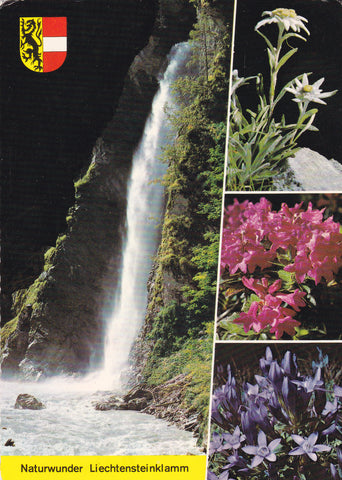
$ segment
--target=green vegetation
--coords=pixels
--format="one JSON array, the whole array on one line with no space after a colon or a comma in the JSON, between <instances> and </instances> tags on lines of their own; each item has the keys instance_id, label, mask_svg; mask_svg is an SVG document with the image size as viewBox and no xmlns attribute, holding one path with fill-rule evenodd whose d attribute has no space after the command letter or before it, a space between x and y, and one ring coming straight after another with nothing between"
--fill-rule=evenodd
<instances>
[{"instance_id":1,"label":"green vegetation","mask_svg":"<svg viewBox=\"0 0 342 480\"><path fill-rule=\"evenodd\" d=\"M209 388L211 380L211 370L213 326L213 322L209 322L201 337L195 339L191 338L186 340L181 348L172 354L161 359L158 365L152 371L147 382L151 385L159 385L181 374L190 374L190 385L186 392L183 403L183 407L188 410L198 412L201 424L200 427L200 442L206 437L206 429L208 421L208 408Z\"/></svg>"},{"instance_id":2,"label":"green vegetation","mask_svg":"<svg viewBox=\"0 0 342 480\"><path fill-rule=\"evenodd\" d=\"M79 194L79 190L85 185L96 175L96 171L95 166L96 166L95 162L91 162L91 163L88 169L85 174L74 183L75 193L76 191L76 198L78 198Z\"/></svg>"},{"instance_id":3,"label":"green vegetation","mask_svg":"<svg viewBox=\"0 0 342 480\"><path fill-rule=\"evenodd\" d=\"M13 295L13 305L12 309L14 313L15 317L7 323L4 326L1 330L1 350L3 349L10 334L15 330L20 314L26 306L31 305L33 311L40 311L43 307L42 299L46 292L46 288L48 285L47 275L50 268L56 265L58 252L62 249L67 236L65 235L59 235L56 242L56 246L48 249L44 255L44 270L42 273L29 288L16 291Z\"/></svg>"},{"instance_id":4,"label":"green vegetation","mask_svg":"<svg viewBox=\"0 0 342 480\"><path fill-rule=\"evenodd\" d=\"M18 316L14 317L11 321L7 322L1 330L1 351L3 350L8 339L11 334L15 331L18 321Z\"/></svg>"}]
</instances>

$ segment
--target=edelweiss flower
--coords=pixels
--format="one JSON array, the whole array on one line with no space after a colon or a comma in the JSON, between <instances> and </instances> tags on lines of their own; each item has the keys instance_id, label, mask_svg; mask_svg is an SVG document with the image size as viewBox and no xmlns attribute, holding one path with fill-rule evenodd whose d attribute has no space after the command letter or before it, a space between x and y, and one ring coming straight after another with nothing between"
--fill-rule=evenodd
<instances>
[{"instance_id":1,"label":"edelweiss flower","mask_svg":"<svg viewBox=\"0 0 342 480\"><path fill-rule=\"evenodd\" d=\"M329 92L322 92L320 87L324 81L324 77L318 80L310 86L308 79L308 75L305 73L301 82L297 77L294 81L294 84L290 87L285 88L285 90L294 95L293 101L298 103L303 102L314 102L322 104L326 104L327 103L321 99L326 98L334 95L338 91L336 90Z\"/></svg>"},{"instance_id":2,"label":"edelweiss flower","mask_svg":"<svg viewBox=\"0 0 342 480\"><path fill-rule=\"evenodd\" d=\"M263 19L256 25L255 29L257 30L266 24L276 23L281 26L287 31L291 29L296 32L298 32L302 29L309 35L311 34L303 22L309 22L306 18L296 14L295 10L291 9L283 8L278 8L272 11L264 11L261 16L268 16L268 18Z\"/></svg>"}]
</instances>

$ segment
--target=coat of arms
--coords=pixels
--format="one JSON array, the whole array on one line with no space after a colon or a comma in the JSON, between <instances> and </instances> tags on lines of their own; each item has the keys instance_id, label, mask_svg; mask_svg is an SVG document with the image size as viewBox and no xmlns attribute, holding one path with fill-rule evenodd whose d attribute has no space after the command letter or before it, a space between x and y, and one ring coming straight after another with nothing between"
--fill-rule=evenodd
<instances>
[{"instance_id":1,"label":"coat of arms","mask_svg":"<svg viewBox=\"0 0 342 480\"><path fill-rule=\"evenodd\" d=\"M66 57L67 49L67 21L66 17L21 17L19 26L20 38L20 52L21 60L27 68L33 71L41 73L50 72L56 70L63 64Z\"/></svg>"}]
</instances>

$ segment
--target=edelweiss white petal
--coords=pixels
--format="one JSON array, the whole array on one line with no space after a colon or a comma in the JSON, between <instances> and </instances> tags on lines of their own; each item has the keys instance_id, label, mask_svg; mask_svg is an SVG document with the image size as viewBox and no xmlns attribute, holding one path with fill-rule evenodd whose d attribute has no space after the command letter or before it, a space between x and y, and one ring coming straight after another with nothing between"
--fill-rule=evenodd
<instances>
[{"instance_id":1,"label":"edelweiss white petal","mask_svg":"<svg viewBox=\"0 0 342 480\"><path fill-rule=\"evenodd\" d=\"M287 31L292 30L295 32L300 32L300 30L304 30L309 36L311 34L303 22L307 23L308 21L305 17L299 16L296 14L295 10L291 9L283 8L278 8L272 11L264 11L262 16L267 17L258 23L255 28L257 30L264 25L274 23L278 23L279 27L283 27Z\"/></svg>"},{"instance_id":2,"label":"edelweiss white petal","mask_svg":"<svg viewBox=\"0 0 342 480\"><path fill-rule=\"evenodd\" d=\"M258 22L255 28L257 30L261 27L267 24L275 23L278 21L274 18L272 19L265 19Z\"/></svg>"},{"instance_id":3,"label":"edelweiss white petal","mask_svg":"<svg viewBox=\"0 0 342 480\"><path fill-rule=\"evenodd\" d=\"M321 99L326 98L334 95L338 91L336 90L328 92L323 92L320 87L324 81L324 77L318 80L311 85L309 82L307 74L304 74L301 82L297 77L291 86L286 88L286 91L294 95L293 101L298 103L303 102L310 103L308 102L313 102L323 104L327 104Z\"/></svg>"}]
</instances>

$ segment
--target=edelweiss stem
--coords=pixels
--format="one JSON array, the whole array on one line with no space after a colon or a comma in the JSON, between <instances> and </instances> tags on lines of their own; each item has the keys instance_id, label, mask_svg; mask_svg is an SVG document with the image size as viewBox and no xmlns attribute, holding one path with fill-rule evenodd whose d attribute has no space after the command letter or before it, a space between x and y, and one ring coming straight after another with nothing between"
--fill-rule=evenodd
<instances>
[{"instance_id":1,"label":"edelweiss stem","mask_svg":"<svg viewBox=\"0 0 342 480\"><path fill-rule=\"evenodd\" d=\"M270 61L271 77L269 100L270 109L269 112L269 124L273 115L274 105L275 92L277 81L278 68L279 62L279 58L282 46L283 41L282 40L282 36L285 28L281 25L279 25L278 38L277 47L274 51L274 62Z\"/></svg>"}]
</instances>

